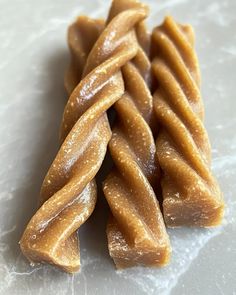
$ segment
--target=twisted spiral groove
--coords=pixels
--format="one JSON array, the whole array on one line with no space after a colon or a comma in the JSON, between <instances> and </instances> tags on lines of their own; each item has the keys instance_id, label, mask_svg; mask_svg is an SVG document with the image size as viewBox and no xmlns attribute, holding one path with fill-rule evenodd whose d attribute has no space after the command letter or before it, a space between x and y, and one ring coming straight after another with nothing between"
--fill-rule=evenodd
<instances>
[{"instance_id":1,"label":"twisted spiral groove","mask_svg":"<svg viewBox=\"0 0 236 295\"><path fill-rule=\"evenodd\" d=\"M210 170L211 158L211 151L208 136L203 124L203 116L204 110L199 88L200 80L200 75L197 57L194 48L194 34L191 27L178 25L171 17L167 17L162 25L154 29L152 39L154 58L152 63L154 75L157 83L156 90L154 94L154 107L156 116L160 126L156 144L157 154L162 172L161 183L163 195L163 208L165 221L167 225L171 227L187 225L190 226L200 226L204 227L217 225L221 222L224 210L224 202L218 185Z\"/></svg>"},{"instance_id":2,"label":"twisted spiral groove","mask_svg":"<svg viewBox=\"0 0 236 295\"><path fill-rule=\"evenodd\" d=\"M117 115L117 121L112 132L112 137L109 143L109 150L115 165L114 169L108 176L104 182L103 187L104 193L112 213L107 224L107 232L109 252L115 263L117 268L123 268L137 265L154 266L161 266L168 262L170 254L170 246L165 227L156 196L152 187L158 182L159 176L159 168L155 156L156 151L155 144L149 124L152 122L153 105L148 83L151 65L147 55L140 45L136 57L121 68L125 85L125 92L121 99L115 103L114 107ZM138 40L144 40L148 41L147 34L144 29L144 25L142 22L136 30ZM146 42L144 48L148 48Z\"/></svg>"},{"instance_id":3,"label":"twisted spiral groove","mask_svg":"<svg viewBox=\"0 0 236 295\"><path fill-rule=\"evenodd\" d=\"M134 7L123 11L114 9L118 1L114 1L111 10L113 15L109 17L106 25L89 54L84 68L81 81L72 92L65 108L61 128L61 137L62 145L46 176L41 189L40 207L28 224L20 242L21 248L24 254L29 260L54 264L69 272L74 272L80 268L80 260L77 230L91 214L94 208L96 200L96 184L94 178L100 168L106 152L108 143L111 137L111 132L106 114L106 110L118 100L124 94L124 84L120 68L137 54L138 46L134 29L135 25L147 16L147 8L135 1ZM68 88L69 93L72 86Z\"/></svg>"}]
</instances>

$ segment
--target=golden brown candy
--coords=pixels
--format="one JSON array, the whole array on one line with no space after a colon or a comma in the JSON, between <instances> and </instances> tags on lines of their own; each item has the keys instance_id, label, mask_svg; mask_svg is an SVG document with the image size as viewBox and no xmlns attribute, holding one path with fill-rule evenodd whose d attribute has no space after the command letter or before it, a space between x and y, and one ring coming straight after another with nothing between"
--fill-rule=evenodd
<instances>
[{"instance_id":1,"label":"golden brown candy","mask_svg":"<svg viewBox=\"0 0 236 295\"><path fill-rule=\"evenodd\" d=\"M204 110L199 87L200 81L200 75L198 62L194 48L194 34L191 27L178 25L171 17L167 17L162 25L154 29L152 39L154 57L152 65L157 84L154 96L154 105L155 111L160 127L160 131L157 138L156 145L158 158L162 172L162 178L161 182L163 194L163 204L164 216L166 224L171 227L180 226L200 226L204 227L217 225L221 222L224 210L224 203L220 189L210 169L211 161L211 150L207 133L203 125L203 114Z\"/></svg>"},{"instance_id":2,"label":"golden brown candy","mask_svg":"<svg viewBox=\"0 0 236 295\"><path fill-rule=\"evenodd\" d=\"M77 269L80 262L78 242L76 234L69 239L64 238L65 240L65 244L63 248L60 239L60 235L63 236L65 231L76 225L76 228L86 220L93 210L96 202L96 184L94 183L79 196L81 199L72 206L68 206L68 210L64 210L64 220L61 212L58 218L54 222L56 226L51 225L51 229L46 224L48 234L39 236L38 232L33 233L32 228L35 232L36 222L43 222L43 209L41 214L37 213L38 216L34 216L30 223L26 229L20 242L22 251L31 261L40 262L46 262L58 265L68 271L73 271ZM73 87L79 83L86 60L91 48L96 41L104 25L104 22L100 20L95 20L82 16L77 19L77 21L70 26L68 32L68 42L72 57L71 63L65 77L65 86L69 95L71 94ZM66 253L66 247L68 247L68 242L75 244L70 248L74 248L74 265L70 265L66 264L67 260ZM91 37L87 38L83 38L83 34L87 33ZM84 202L88 196L88 203ZM75 214L77 209L80 214ZM68 212L72 213L70 218ZM79 215L81 221L77 220ZM68 262L71 263L71 256ZM52 238L48 238L50 233ZM70 250L68 255L72 255ZM55 247L54 253L53 251L53 247ZM59 257L63 255L62 259ZM72 242L69 241L73 238ZM41 204L43 201L41 198Z\"/></svg>"},{"instance_id":3,"label":"golden brown candy","mask_svg":"<svg viewBox=\"0 0 236 295\"><path fill-rule=\"evenodd\" d=\"M122 71L125 84L125 93L120 100L114 104L117 115L117 120L112 131L112 137L109 143L109 150L115 165L114 169L107 178L104 183L104 193L112 213L109 219L107 227L107 232L109 252L115 263L117 268L121 268L130 267L138 265L151 266L160 266L164 265L169 261L170 253L170 246L168 237L158 203L152 185L158 181L159 177L159 168L155 156L156 151L155 144L149 125L152 121L153 101L148 85L150 70L150 63L144 49L148 50L149 38L143 23L138 23L136 27L137 38L140 42L139 49L134 59L123 66ZM119 1L120 6L126 7L126 1Z\"/></svg>"},{"instance_id":4,"label":"golden brown candy","mask_svg":"<svg viewBox=\"0 0 236 295\"><path fill-rule=\"evenodd\" d=\"M58 266L69 272L73 272L79 269L80 265L79 247L78 243L77 230L91 214L94 208L96 200L96 184L94 178L100 167L105 155L108 143L111 137L111 132L106 114L106 110L118 100L124 94L124 84L120 68L136 55L138 49L138 45L134 29L135 25L146 17L148 8L136 2L135 8L126 10L121 12L116 9L112 9L114 15L110 15L106 26L93 47L86 61L81 81L72 92L65 108L61 129L61 135L62 145L46 176L42 186L40 200L41 206L29 222L20 242L21 248L24 254L29 260L37 262L47 262ZM69 93L76 83L69 79L67 89ZM79 74L75 81L80 79ZM112 4L116 6L116 0Z\"/></svg>"}]
</instances>

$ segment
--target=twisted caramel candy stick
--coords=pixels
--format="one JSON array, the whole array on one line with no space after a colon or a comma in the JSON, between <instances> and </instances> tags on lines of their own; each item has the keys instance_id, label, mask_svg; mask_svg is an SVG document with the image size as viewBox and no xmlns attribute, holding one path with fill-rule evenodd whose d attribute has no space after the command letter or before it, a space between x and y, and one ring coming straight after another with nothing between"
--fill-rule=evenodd
<instances>
[{"instance_id":1,"label":"twisted caramel candy stick","mask_svg":"<svg viewBox=\"0 0 236 295\"><path fill-rule=\"evenodd\" d=\"M163 208L165 221L168 226L172 227L185 225L192 226L214 226L221 222L224 210L224 204L219 187L210 170L211 154L210 146L208 136L203 124L203 106L199 89L200 77L198 62L193 46L194 40L194 34L190 26L181 26L175 23L171 17L167 17L162 25L154 29L152 41L155 52L155 57L153 61L153 66L154 74L158 84L157 90L154 95L154 107L161 129L156 141L157 154L162 171Z\"/></svg>"},{"instance_id":2,"label":"twisted caramel candy stick","mask_svg":"<svg viewBox=\"0 0 236 295\"><path fill-rule=\"evenodd\" d=\"M39 246L39 241L33 245L33 241L38 236L30 231L36 227L32 223L38 222L32 220L30 226L29 224L20 242L22 250L31 261L47 261L50 263L59 264L62 268L66 261L59 261L60 257L54 257L57 255L46 252L51 251L51 247L58 242L60 243L60 235L64 234L64 231L68 229L76 221L76 226L79 226L79 220L74 220L73 222L73 214L78 210L81 220L81 224L86 220L93 210L96 202L96 188L95 183L84 191L80 197L83 202L75 202L74 206L64 211L68 224L64 223L67 221L61 216L59 217L56 224L58 228L55 236L55 228L50 229L55 238L48 243L48 240L44 241L45 237L47 240L49 236L43 236L42 244ZM72 25L69 27L68 34L68 42L70 50L71 50L72 58L70 66L66 74L65 80L65 84L68 94L72 94L72 89L78 84L81 78L83 69L88 55L92 47L96 41L100 33L104 26L104 22L100 20L93 20L86 17L82 16ZM79 265L79 249L77 248L74 255L77 265L73 268L67 264L64 268L68 271L75 271ZM59 252L58 256L62 253L66 252L59 243L58 248ZM76 248L77 238L75 235L74 240L74 246ZM86 193L88 196L88 201L83 203L86 197ZM72 215L71 220L68 212L69 210ZM82 38L85 33L88 38ZM69 244L65 244L65 247Z\"/></svg>"},{"instance_id":3,"label":"twisted caramel candy stick","mask_svg":"<svg viewBox=\"0 0 236 295\"><path fill-rule=\"evenodd\" d=\"M125 63L136 55L138 46L134 30L135 24L145 18L147 14L147 8L136 2L136 6L121 13L114 11L114 17L109 19L109 22L89 54L85 67L82 80L72 93L65 108L61 131L61 139L65 139L56 157L45 178L41 191L41 201L42 205L30 221L21 240L21 248L26 257L32 261L46 262L54 264L69 272L73 272L79 269L80 265L77 230L85 221L93 211L96 199L96 186L94 178L101 165L105 155L108 142L111 136L106 110L120 98L124 91L124 87L120 69Z\"/></svg>"},{"instance_id":4,"label":"twisted caramel candy stick","mask_svg":"<svg viewBox=\"0 0 236 295\"><path fill-rule=\"evenodd\" d=\"M113 130L111 140L109 144L109 149L115 165L115 169L107 178L104 183L104 193L112 213L109 219L107 227L108 246L110 254L118 268L123 268L137 265L154 266L160 266L165 264L169 261L170 253L170 246L162 216L156 197L151 185L158 181L159 175L159 171L155 156L155 143L148 123L150 123L152 114L152 98L146 81L150 72L150 62L145 52L140 45L137 55L132 61L127 63L122 69L126 92L119 101L115 102L115 108L118 117L118 121ZM140 40L146 39L147 33L143 30L144 26L143 23L136 26L137 38ZM125 6L125 0L120 2Z\"/></svg>"}]
</instances>

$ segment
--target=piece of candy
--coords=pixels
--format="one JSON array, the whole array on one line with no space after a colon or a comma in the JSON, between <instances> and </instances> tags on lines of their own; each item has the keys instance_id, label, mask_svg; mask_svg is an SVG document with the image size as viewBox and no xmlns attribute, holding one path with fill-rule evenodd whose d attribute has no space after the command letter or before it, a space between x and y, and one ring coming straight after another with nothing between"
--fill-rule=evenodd
<instances>
[{"instance_id":1,"label":"piece of candy","mask_svg":"<svg viewBox=\"0 0 236 295\"><path fill-rule=\"evenodd\" d=\"M199 87L200 83L200 74L198 62L194 47L194 34L191 26L183 26L176 23L172 17L166 17L164 23L153 30L152 38L153 70L156 81L154 96L154 104L155 112L160 128L156 142L157 154L162 173L161 181L163 196L163 208L165 221L168 227L185 226L198 226L205 227L217 225L221 223L224 211L224 204L223 197L217 182L211 172L211 150L208 137L207 132L203 124L203 114L204 110Z\"/></svg>"},{"instance_id":2,"label":"piece of candy","mask_svg":"<svg viewBox=\"0 0 236 295\"><path fill-rule=\"evenodd\" d=\"M107 232L109 252L115 263L117 268L125 268L139 265L148 266L162 266L168 263L171 250L163 219L155 193L152 187L159 181L159 167L155 155L156 151L155 144L149 124L152 125L153 111L153 99L149 89L150 75L150 70L151 66L147 53L149 46L149 36L143 23L136 24L136 34L139 41L139 49L134 59L123 66L122 70L125 86L125 93L114 105L117 117L112 133L112 137L108 147L115 166L113 170L104 182L103 190L112 214L109 219L107 227ZM121 9L125 9L128 1L115 1Z\"/></svg>"}]
</instances>

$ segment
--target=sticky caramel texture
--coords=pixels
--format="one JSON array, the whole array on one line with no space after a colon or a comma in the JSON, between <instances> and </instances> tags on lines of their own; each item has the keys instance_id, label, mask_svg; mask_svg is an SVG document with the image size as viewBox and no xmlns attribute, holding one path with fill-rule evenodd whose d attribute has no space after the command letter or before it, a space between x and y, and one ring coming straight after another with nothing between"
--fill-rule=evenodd
<instances>
[{"instance_id":1,"label":"sticky caramel texture","mask_svg":"<svg viewBox=\"0 0 236 295\"><path fill-rule=\"evenodd\" d=\"M113 160L115 167L104 182L104 193L110 208L111 212L107 227L108 246L110 255L113 259L117 268L125 268L139 265L148 266L160 266L164 265L169 261L170 253L170 245L157 199L151 184L159 181L159 168L155 156L156 151L155 144L149 124L151 123L153 112L153 99L149 89L150 63L147 55L149 47L149 36L146 31L144 23L137 23L135 30L139 46L137 54L132 60L122 67L122 71L125 87L125 92L121 99L115 103L114 107L117 115L117 120L112 131L112 137L109 143L109 150ZM119 1L119 7L124 9L127 5L127 1Z\"/></svg>"},{"instance_id":2,"label":"sticky caramel texture","mask_svg":"<svg viewBox=\"0 0 236 295\"><path fill-rule=\"evenodd\" d=\"M70 96L64 111L60 134L62 145L46 176L41 189L40 200L40 207L28 224L21 239L20 244L23 253L31 262L47 262L58 266L68 272L76 272L80 267L79 243L77 233L78 229L92 213L96 202L96 184L94 179L104 159L108 143L111 138L111 132L106 113L107 109L117 101L124 94L124 83L120 68L136 55L138 50L138 45L134 29L135 25L147 16L147 8L141 5L139 9L127 9L123 11L113 8L113 14L109 16L105 28L100 33L100 23L87 24L88 18L80 19L79 24L73 24L69 32L69 42L74 66L70 67L66 77L66 87ZM93 27L93 35L90 40L82 34L87 25ZM90 45L95 41L96 37L98 38L91 50ZM79 71L80 65L84 67L83 72ZM112 3L116 7L116 0ZM82 81L76 84L82 77ZM79 48L75 49L78 44Z\"/></svg>"},{"instance_id":3,"label":"sticky caramel texture","mask_svg":"<svg viewBox=\"0 0 236 295\"><path fill-rule=\"evenodd\" d=\"M66 202L66 198L61 202L62 196L55 197L52 191L52 197L48 196L45 190L45 186L55 181L54 174L48 172L46 179L44 181L40 198L40 203L43 205L31 220L26 229L20 242L21 249L27 258L33 262L46 262L57 265L69 272L73 272L79 269L80 263L79 242L77 237L76 230L87 219L94 209L96 201L96 183L93 181L79 194L77 198L71 199L71 204ZM93 20L84 16L77 18L77 21L70 26L68 32L68 42L71 53L71 63L65 77L65 86L69 96L75 87L80 82L82 75L82 71L91 48L95 43L103 28L104 22L100 20ZM57 156L57 166L64 159ZM85 33L89 34L89 38L82 38ZM58 189L54 189L55 193L61 190L58 183ZM70 189L71 182L65 189ZM49 171L55 168L54 163ZM68 176L63 172L64 177ZM45 203L47 200L48 204Z\"/></svg>"},{"instance_id":4,"label":"sticky caramel texture","mask_svg":"<svg viewBox=\"0 0 236 295\"><path fill-rule=\"evenodd\" d=\"M200 90L200 74L198 62L194 48L194 34L191 26L183 26L176 23L171 17L167 17L162 25L154 29L152 36L153 71L156 82L154 97L154 104L155 112L160 128L156 143L157 153L162 173L162 177L161 182L163 194L163 208L165 221L168 227L185 226L198 226L205 227L217 225L221 223L224 211L224 203L220 189L211 171L211 150L207 133L203 123L204 110Z\"/></svg>"}]
</instances>

